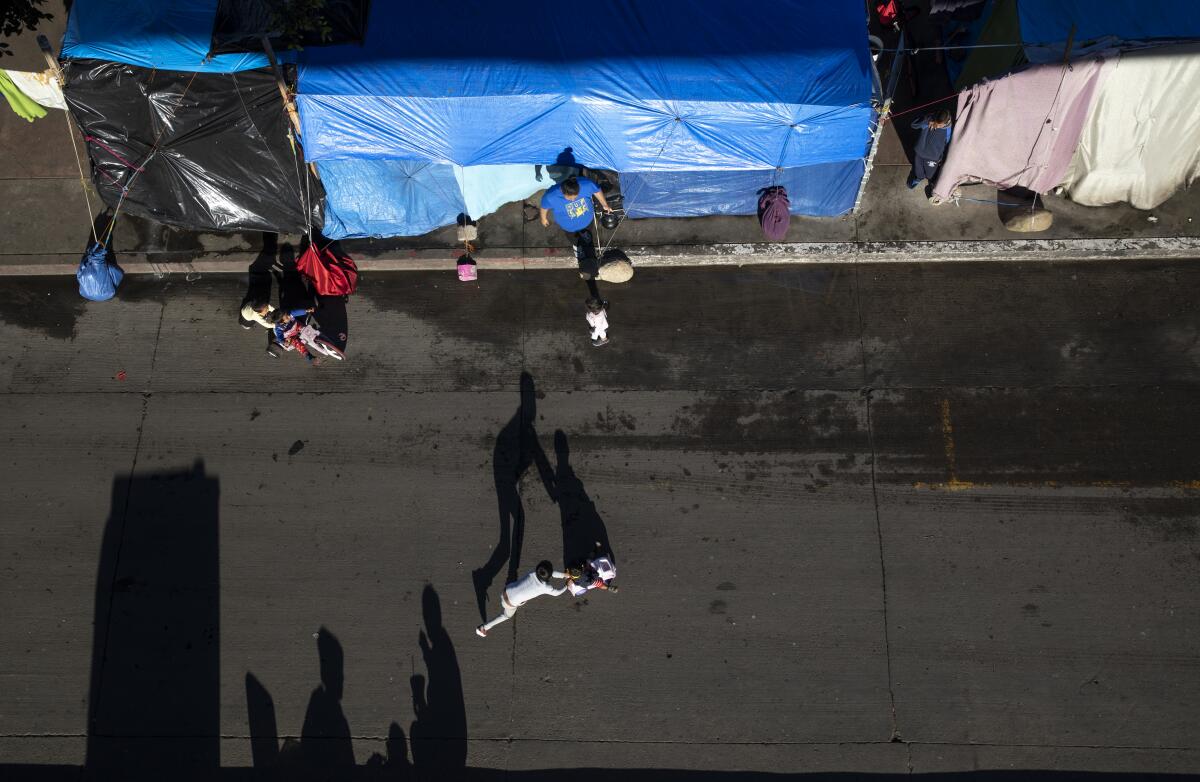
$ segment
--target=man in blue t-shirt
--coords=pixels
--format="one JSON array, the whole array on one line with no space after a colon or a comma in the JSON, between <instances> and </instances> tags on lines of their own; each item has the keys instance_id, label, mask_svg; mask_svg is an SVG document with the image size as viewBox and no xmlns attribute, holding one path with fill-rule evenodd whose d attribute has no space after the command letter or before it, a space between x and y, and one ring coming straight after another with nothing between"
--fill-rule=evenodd
<instances>
[{"instance_id":1,"label":"man in blue t-shirt","mask_svg":"<svg viewBox=\"0 0 1200 782\"><path fill-rule=\"evenodd\" d=\"M581 276L590 279L595 270L584 270L585 263L589 266L595 265L595 246L591 231L594 214L592 198L596 199L606 213L611 210L599 186L590 179L571 177L559 184L549 188L540 201L540 219L543 227L549 227L549 215L552 213L557 224L569 238L581 267Z\"/></svg>"}]
</instances>

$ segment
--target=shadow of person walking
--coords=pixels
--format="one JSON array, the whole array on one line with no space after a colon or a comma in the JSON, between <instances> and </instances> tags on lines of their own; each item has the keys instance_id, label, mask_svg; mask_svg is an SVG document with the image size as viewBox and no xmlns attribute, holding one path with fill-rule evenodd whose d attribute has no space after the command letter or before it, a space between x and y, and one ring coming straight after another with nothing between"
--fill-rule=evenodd
<instances>
[{"instance_id":1,"label":"shadow of person walking","mask_svg":"<svg viewBox=\"0 0 1200 782\"><path fill-rule=\"evenodd\" d=\"M350 728L341 705L344 689L344 654L341 644L330 631L322 626L317 637L321 684L312 691L306 711L301 733L300 746L305 765L311 769L326 769L352 767L355 763Z\"/></svg>"},{"instance_id":2,"label":"shadow of person walking","mask_svg":"<svg viewBox=\"0 0 1200 782\"><path fill-rule=\"evenodd\" d=\"M262 246L258 254L248 267L247 274L247 288L241 304L270 301L274 282L274 273L278 252L278 234L265 232L262 235Z\"/></svg>"},{"instance_id":3,"label":"shadow of person walking","mask_svg":"<svg viewBox=\"0 0 1200 782\"><path fill-rule=\"evenodd\" d=\"M516 581L524 532L524 510L520 495L520 480L531 465L536 465L543 482L548 486L551 474L548 460L538 441L534 425L536 418L536 390L533 379L527 372L520 375L520 404L514 415L497 435L494 445L492 463L494 484L497 498L499 521L499 539L488 561L480 568L471 573L481 621L487 621L488 590L508 562L506 582Z\"/></svg>"},{"instance_id":4,"label":"shadow of person walking","mask_svg":"<svg viewBox=\"0 0 1200 782\"><path fill-rule=\"evenodd\" d=\"M606 526L595 505L585 490L582 480L577 476L570 462L570 451L567 437L562 430L556 430L554 436L556 459L552 482L548 490L551 497L559 506L563 540L563 565L568 568L599 555L605 555L615 561Z\"/></svg>"},{"instance_id":5,"label":"shadow of person walking","mask_svg":"<svg viewBox=\"0 0 1200 782\"><path fill-rule=\"evenodd\" d=\"M411 751L417 780L455 779L449 772L465 770L467 757L467 726L461 674L454 647L443 624L439 597L432 585L426 585L421 596L425 628L418 638L428 678L419 674L411 677L415 719L410 728Z\"/></svg>"}]
</instances>

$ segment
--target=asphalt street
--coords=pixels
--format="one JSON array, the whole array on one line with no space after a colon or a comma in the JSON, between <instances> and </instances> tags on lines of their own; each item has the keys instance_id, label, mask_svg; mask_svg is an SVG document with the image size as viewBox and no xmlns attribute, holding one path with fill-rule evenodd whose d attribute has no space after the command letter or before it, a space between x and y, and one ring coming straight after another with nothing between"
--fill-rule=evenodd
<instances>
[{"instance_id":1,"label":"asphalt street","mask_svg":"<svg viewBox=\"0 0 1200 782\"><path fill-rule=\"evenodd\" d=\"M352 303L347 362L309 367L295 355L268 359L264 330L243 331L235 320L247 282L235 276L130 276L113 302L85 303L67 278L0 280L0 506L0 780L381 779L954 780L1183 779L1200 771L1200 303L1200 265L1195 262L909 264L641 270L630 285L608 287L612 344L594 350L584 323L585 286L570 272L486 272L469 285L447 272L366 275ZM582 537L605 537L617 559L619 593L537 599L481 640L480 603L493 615L506 574L569 558Z\"/></svg>"}]
</instances>

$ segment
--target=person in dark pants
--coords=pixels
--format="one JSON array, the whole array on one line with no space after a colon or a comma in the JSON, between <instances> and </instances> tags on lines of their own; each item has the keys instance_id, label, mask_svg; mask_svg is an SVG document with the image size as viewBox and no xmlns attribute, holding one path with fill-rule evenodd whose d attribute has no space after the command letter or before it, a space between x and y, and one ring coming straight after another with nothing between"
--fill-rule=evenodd
<instances>
[{"instance_id":1,"label":"person in dark pants","mask_svg":"<svg viewBox=\"0 0 1200 782\"><path fill-rule=\"evenodd\" d=\"M951 116L948 110L943 109L913 121L912 127L921 131L914 149L913 169L908 178L907 185L909 189L913 189L924 180L932 185L949 145L952 131Z\"/></svg>"},{"instance_id":2,"label":"person in dark pants","mask_svg":"<svg viewBox=\"0 0 1200 782\"><path fill-rule=\"evenodd\" d=\"M594 196L606 214L612 211L600 187L592 179L569 177L559 184L549 188L540 201L540 220L543 227L549 227L549 217L552 213L555 221L570 241L580 267L580 276L587 281L594 278L598 264L595 255L595 242L591 230L595 213L591 202Z\"/></svg>"}]
</instances>

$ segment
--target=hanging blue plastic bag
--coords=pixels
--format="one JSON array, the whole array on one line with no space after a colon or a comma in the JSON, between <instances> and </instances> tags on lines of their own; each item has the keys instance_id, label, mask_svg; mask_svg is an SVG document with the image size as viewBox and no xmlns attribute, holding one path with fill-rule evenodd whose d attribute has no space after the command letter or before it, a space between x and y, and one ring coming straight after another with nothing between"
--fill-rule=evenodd
<instances>
[{"instance_id":1,"label":"hanging blue plastic bag","mask_svg":"<svg viewBox=\"0 0 1200 782\"><path fill-rule=\"evenodd\" d=\"M108 261L109 249L98 243L91 243L81 260L77 275L80 296L93 301L104 301L112 298L115 294L118 286L123 278L123 271L114 263Z\"/></svg>"}]
</instances>

